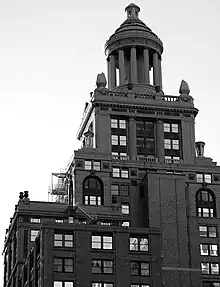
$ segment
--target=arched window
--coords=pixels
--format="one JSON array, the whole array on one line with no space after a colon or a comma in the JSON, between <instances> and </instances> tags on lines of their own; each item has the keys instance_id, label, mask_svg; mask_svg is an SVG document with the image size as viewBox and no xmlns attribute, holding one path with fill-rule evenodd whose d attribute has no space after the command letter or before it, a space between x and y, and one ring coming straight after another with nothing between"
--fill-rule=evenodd
<instances>
[{"instance_id":1,"label":"arched window","mask_svg":"<svg viewBox=\"0 0 220 287\"><path fill-rule=\"evenodd\" d=\"M92 205L102 205L104 204L103 189L103 183L101 179L99 177L95 176L89 176L85 178L83 182L83 204Z\"/></svg>"},{"instance_id":2,"label":"arched window","mask_svg":"<svg viewBox=\"0 0 220 287\"><path fill-rule=\"evenodd\" d=\"M216 208L215 197L214 193L210 190L207 190L201 189L197 192L196 196L196 200L197 216L202 217L216 217Z\"/></svg>"}]
</instances>

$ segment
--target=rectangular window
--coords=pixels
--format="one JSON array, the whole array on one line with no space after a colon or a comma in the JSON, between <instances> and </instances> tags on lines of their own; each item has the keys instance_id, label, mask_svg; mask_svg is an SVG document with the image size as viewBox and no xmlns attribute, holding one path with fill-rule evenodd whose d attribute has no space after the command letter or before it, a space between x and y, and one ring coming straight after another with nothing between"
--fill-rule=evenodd
<instances>
[{"instance_id":1,"label":"rectangular window","mask_svg":"<svg viewBox=\"0 0 220 287\"><path fill-rule=\"evenodd\" d=\"M108 250L112 249L112 236L102 235L92 235L92 249L110 249Z\"/></svg>"},{"instance_id":2,"label":"rectangular window","mask_svg":"<svg viewBox=\"0 0 220 287\"><path fill-rule=\"evenodd\" d=\"M130 238L130 250L133 251L145 251L145 252L149 251L149 244L148 237L144 236L136 236L138 237L133 236L131 237Z\"/></svg>"},{"instance_id":3,"label":"rectangular window","mask_svg":"<svg viewBox=\"0 0 220 287\"><path fill-rule=\"evenodd\" d=\"M121 206L122 214L129 214L129 204L127 203L122 203Z\"/></svg>"},{"instance_id":4,"label":"rectangular window","mask_svg":"<svg viewBox=\"0 0 220 287\"><path fill-rule=\"evenodd\" d=\"M113 261L111 260L95 259L93 259L92 262L92 273L107 274L113 274Z\"/></svg>"},{"instance_id":5,"label":"rectangular window","mask_svg":"<svg viewBox=\"0 0 220 287\"><path fill-rule=\"evenodd\" d=\"M100 171L101 167L101 165L99 161L94 161L93 164L93 169L97 171Z\"/></svg>"},{"instance_id":6,"label":"rectangular window","mask_svg":"<svg viewBox=\"0 0 220 287\"><path fill-rule=\"evenodd\" d=\"M55 256L54 261L54 271L56 272L69 273L73 273L73 259L71 258L56 258Z\"/></svg>"},{"instance_id":7,"label":"rectangular window","mask_svg":"<svg viewBox=\"0 0 220 287\"><path fill-rule=\"evenodd\" d=\"M129 227L130 226L130 222L128 221L123 221L121 226L125 227Z\"/></svg>"},{"instance_id":8,"label":"rectangular window","mask_svg":"<svg viewBox=\"0 0 220 287\"><path fill-rule=\"evenodd\" d=\"M128 169L121 169L121 178L128 178Z\"/></svg>"},{"instance_id":9,"label":"rectangular window","mask_svg":"<svg viewBox=\"0 0 220 287\"><path fill-rule=\"evenodd\" d=\"M139 276L149 276L150 271L149 268L149 262L143 262L135 261L131 261L130 264L130 275Z\"/></svg>"},{"instance_id":10,"label":"rectangular window","mask_svg":"<svg viewBox=\"0 0 220 287\"><path fill-rule=\"evenodd\" d=\"M118 145L118 136L116 135L111 135L111 139L112 145Z\"/></svg>"},{"instance_id":11,"label":"rectangular window","mask_svg":"<svg viewBox=\"0 0 220 287\"><path fill-rule=\"evenodd\" d=\"M201 264L202 274L208 274L215 275L219 275L219 263L212 263L206 262L202 262Z\"/></svg>"},{"instance_id":12,"label":"rectangular window","mask_svg":"<svg viewBox=\"0 0 220 287\"><path fill-rule=\"evenodd\" d=\"M178 125L179 124L173 124L171 125L172 127L172 133L178 133L179 132Z\"/></svg>"},{"instance_id":13,"label":"rectangular window","mask_svg":"<svg viewBox=\"0 0 220 287\"><path fill-rule=\"evenodd\" d=\"M120 176L120 169L118 168L113 168L113 174L112 172L113 177L119 178Z\"/></svg>"},{"instance_id":14,"label":"rectangular window","mask_svg":"<svg viewBox=\"0 0 220 287\"><path fill-rule=\"evenodd\" d=\"M204 174L204 182L209 183L213 182L212 181L211 174Z\"/></svg>"},{"instance_id":15,"label":"rectangular window","mask_svg":"<svg viewBox=\"0 0 220 287\"><path fill-rule=\"evenodd\" d=\"M209 263L204 262L202 263L201 264L202 274L210 274L209 265Z\"/></svg>"},{"instance_id":16,"label":"rectangular window","mask_svg":"<svg viewBox=\"0 0 220 287\"><path fill-rule=\"evenodd\" d=\"M148 284L131 284L130 287L150 287L150 285Z\"/></svg>"},{"instance_id":17,"label":"rectangular window","mask_svg":"<svg viewBox=\"0 0 220 287\"><path fill-rule=\"evenodd\" d=\"M200 254L203 255L207 255L208 256L209 255L208 244L200 244Z\"/></svg>"},{"instance_id":18,"label":"rectangular window","mask_svg":"<svg viewBox=\"0 0 220 287\"><path fill-rule=\"evenodd\" d=\"M55 222L58 223L64 223L64 220L62 219L55 219Z\"/></svg>"},{"instance_id":19,"label":"rectangular window","mask_svg":"<svg viewBox=\"0 0 220 287\"><path fill-rule=\"evenodd\" d=\"M168 123L164 123L164 132L170 132L170 124Z\"/></svg>"},{"instance_id":20,"label":"rectangular window","mask_svg":"<svg viewBox=\"0 0 220 287\"><path fill-rule=\"evenodd\" d=\"M169 139L164 139L164 148L167 149L171 149L171 140Z\"/></svg>"},{"instance_id":21,"label":"rectangular window","mask_svg":"<svg viewBox=\"0 0 220 287\"><path fill-rule=\"evenodd\" d=\"M39 218L31 218L30 221L31 219L31 223L41 223L41 219Z\"/></svg>"},{"instance_id":22,"label":"rectangular window","mask_svg":"<svg viewBox=\"0 0 220 287\"><path fill-rule=\"evenodd\" d=\"M116 119L111 119L111 128L118 128L118 120Z\"/></svg>"},{"instance_id":23,"label":"rectangular window","mask_svg":"<svg viewBox=\"0 0 220 287\"><path fill-rule=\"evenodd\" d=\"M179 150L179 140L172 140L172 148L175 150Z\"/></svg>"},{"instance_id":24,"label":"rectangular window","mask_svg":"<svg viewBox=\"0 0 220 287\"><path fill-rule=\"evenodd\" d=\"M56 233L54 233L54 246L57 247L73 247L73 234Z\"/></svg>"},{"instance_id":25,"label":"rectangular window","mask_svg":"<svg viewBox=\"0 0 220 287\"><path fill-rule=\"evenodd\" d=\"M122 129L126 129L126 120L119 120L119 128Z\"/></svg>"},{"instance_id":26,"label":"rectangular window","mask_svg":"<svg viewBox=\"0 0 220 287\"><path fill-rule=\"evenodd\" d=\"M212 256L218 256L218 245L214 244L209 244L209 255Z\"/></svg>"},{"instance_id":27,"label":"rectangular window","mask_svg":"<svg viewBox=\"0 0 220 287\"><path fill-rule=\"evenodd\" d=\"M126 140L126 136L120 136L120 146L126 146L127 145Z\"/></svg>"},{"instance_id":28,"label":"rectangular window","mask_svg":"<svg viewBox=\"0 0 220 287\"><path fill-rule=\"evenodd\" d=\"M91 170L92 166L92 162L90 161L85 161L85 170Z\"/></svg>"},{"instance_id":29,"label":"rectangular window","mask_svg":"<svg viewBox=\"0 0 220 287\"><path fill-rule=\"evenodd\" d=\"M98 282L93 282L92 285L92 287L114 287L114 284L112 283Z\"/></svg>"},{"instance_id":30,"label":"rectangular window","mask_svg":"<svg viewBox=\"0 0 220 287\"><path fill-rule=\"evenodd\" d=\"M213 213L214 215L213 210L212 208L211 208L198 208L198 216L201 217L213 217Z\"/></svg>"},{"instance_id":31,"label":"rectangular window","mask_svg":"<svg viewBox=\"0 0 220 287\"><path fill-rule=\"evenodd\" d=\"M119 185L111 185L111 195L113 195L118 196L119 194Z\"/></svg>"},{"instance_id":32,"label":"rectangular window","mask_svg":"<svg viewBox=\"0 0 220 287\"><path fill-rule=\"evenodd\" d=\"M197 182L203 182L203 174L197 174L196 176Z\"/></svg>"},{"instance_id":33,"label":"rectangular window","mask_svg":"<svg viewBox=\"0 0 220 287\"><path fill-rule=\"evenodd\" d=\"M129 196L129 186L127 185L121 185L121 196Z\"/></svg>"},{"instance_id":34,"label":"rectangular window","mask_svg":"<svg viewBox=\"0 0 220 287\"><path fill-rule=\"evenodd\" d=\"M31 240L32 242L35 241L36 238L39 232L39 230L31 230Z\"/></svg>"},{"instance_id":35,"label":"rectangular window","mask_svg":"<svg viewBox=\"0 0 220 287\"><path fill-rule=\"evenodd\" d=\"M73 287L73 285L74 287L73 282L67 281L54 281L54 283L53 287Z\"/></svg>"}]
</instances>

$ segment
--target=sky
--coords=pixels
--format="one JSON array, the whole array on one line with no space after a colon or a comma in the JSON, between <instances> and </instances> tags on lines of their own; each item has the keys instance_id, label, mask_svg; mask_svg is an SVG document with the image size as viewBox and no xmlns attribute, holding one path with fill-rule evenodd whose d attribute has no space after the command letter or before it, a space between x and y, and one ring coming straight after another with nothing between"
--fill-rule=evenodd
<instances>
[{"instance_id":1,"label":"sky","mask_svg":"<svg viewBox=\"0 0 220 287\"><path fill-rule=\"evenodd\" d=\"M1 201L0 250L3 250L5 230L14 211L14 206L18 201L19 192L28 190L31 200L47 200L52 172L59 172L60 168L64 168L75 150L80 147L76 135L82 118L85 102L89 100L89 95L95 88L97 74L107 71L106 58L104 51L104 45L106 41L126 18L125 7L131 2L123 0L100 0L88 1L60 0L0 0L0 128L1 136L0 147ZM163 73L163 91L169 95L177 95L182 78L188 82L195 105L200 111L196 119L196 139L206 142L204 154L220 164L219 135L219 118L220 96L219 88L220 68L220 0L153 0L136 0L136 4L140 6L139 18L156 33L163 42L164 48L162 65ZM0 258L0 267L4 259Z\"/></svg>"}]
</instances>

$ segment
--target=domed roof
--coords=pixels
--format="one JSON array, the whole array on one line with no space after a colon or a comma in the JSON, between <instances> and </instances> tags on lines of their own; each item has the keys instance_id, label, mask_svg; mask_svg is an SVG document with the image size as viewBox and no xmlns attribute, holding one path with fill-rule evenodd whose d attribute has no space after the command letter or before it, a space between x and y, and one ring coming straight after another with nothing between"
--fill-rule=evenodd
<instances>
[{"instance_id":1,"label":"domed roof","mask_svg":"<svg viewBox=\"0 0 220 287\"><path fill-rule=\"evenodd\" d=\"M163 49L163 45L161 41L156 34L152 32L152 30L148 27L147 27L145 23L138 18L138 14L140 10L140 9L136 4L132 3L126 7L125 10L127 13L127 18L109 39L106 43L105 49L109 52L107 53L111 53L114 48L121 46L122 46L122 40L129 39L134 45L135 43L138 45L143 44L155 49L156 50L161 54L162 54ZM124 41L128 44L129 41ZM123 46L127 45L125 44L125 42Z\"/></svg>"}]
</instances>

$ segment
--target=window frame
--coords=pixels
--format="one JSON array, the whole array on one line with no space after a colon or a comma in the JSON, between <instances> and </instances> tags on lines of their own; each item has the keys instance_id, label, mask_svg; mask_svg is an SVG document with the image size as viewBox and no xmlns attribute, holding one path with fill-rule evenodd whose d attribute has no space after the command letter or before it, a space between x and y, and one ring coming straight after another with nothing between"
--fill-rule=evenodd
<instances>
[{"instance_id":1,"label":"window frame","mask_svg":"<svg viewBox=\"0 0 220 287\"><path fill-rule=\"evenodd\" d=\"M113 250L113 235L111 234L104 234L96 233L92 233L91 236L91 249L96 250ZM100 237L100 240L98 241L94 241L93 238L95 237ZM108 238L112 238L111 239L110 241L104 241ZM97 246L101 246L99 247L94 247L96 246L92 244L100 244ZM108 245L111 248L107 248Z\"/></svg>"},{"instance_id":2,"label":"window frame","mask_svg":"<svg viewBox=\"0 0 220 287\"><path fill-rule=\"evenodd\" d=\"M109 259L95 258L93 259L92 260L92 274L114 274L114 264L113 260ZM100 266L94 268L100 268L100 272L95 272L95 270L93 270L94 266L93 265L93 261L99 261L100 265ZM111 264L110 268L109 266L105 266L105 263L111 263ZM109 271L111 272L106 272L106 268Z\"/></svg>"},{"instance_id":3,"label":"window frame","mask_svg":"<svg viewBox=\"0 0 220 287\"><path fill-rule=\"evenodd\" d=\"M129 240L129 251L134 252L149 252L149 236L147 235L130 235ZM142 239L147 240L147 244L141 244ZM142 245L147 247L146 249L142 249L141 247ZM136 242L135 245L132 241L132 238L134 241L134 238ZM131 246L136 246L133 250Z\"/></svg>"}]
</instances>

